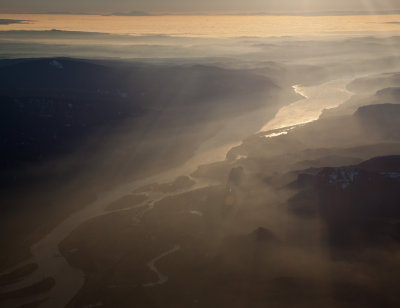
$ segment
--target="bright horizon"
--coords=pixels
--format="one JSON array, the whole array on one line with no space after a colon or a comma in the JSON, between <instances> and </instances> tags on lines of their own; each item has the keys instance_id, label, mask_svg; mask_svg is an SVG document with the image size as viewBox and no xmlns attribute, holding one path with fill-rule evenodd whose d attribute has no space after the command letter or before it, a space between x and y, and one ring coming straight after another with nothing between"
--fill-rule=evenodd
<instances>
[{"instance_id":1,"label":"bright horizon","mask_svg":"<svg viewBox=\"0 0 400 308\"><path fill-rule=\"evenodd\" d=\"M306 17L311 16L368 16L395 15L400 15L400 9L396 10L380 10L376 11L362 10L352 10L308 11L307 10L301 11L223 11L219 12L207 11L198 12L194 11L138 11L134 10L128 11L91 12L83 11L24 11L0 10L0 15L64 15L111 16L141 17L154 16L302 16Z\"/></svg>"},{"instance_id":2,"label":"bright horizon","mask_svg":"<svg viewBox=\"0 0 400 308\"><path fill-rule=\"evenodd\" d=\"M2 14L0 19L11 20L10 24L4 24L0 26L1 31L21 30L26 31L47 31L51 30L85 32L90 32L131 35L163 35L179 37L196 37L221 38L255 36L253 37L296 36L300 37L311 36L356 36L374 33L378 35L391 33L398 34L400 30L399 20L400 15L370 15L348 16L237 16L143 16L136 17L124 16L78 15L57 15L45 14L41 15L33 14Z\"/></svg>"},{"instance_id":3,"label":"bright horizon","mask_svg":"<svg viewBox=\"0 0 400 308\"><path fill-rule=\"evenodd\" d=\"M148 13L153 14L187 14L191 15L204 14L239 14L286 14L290 15L295 14L349 14L353 13L357 14L392 13L400 10L400 2L393 0L337 0L333 2L325 0L300 0L296 1L290 0L273 0L269 1L257 0L250 0L245 2L237 0L221 0L217 1L207 0L200 1L188 0L184 1L180 0L115 0L111 2L107 0L83 0L85 1L72 0L67 2L63 1L37 0L33 2L26 0L3 0L0 13L42 13L55 12L95 14L110 14L115 13L139 15Z\"/></svg>"}]
</instances>

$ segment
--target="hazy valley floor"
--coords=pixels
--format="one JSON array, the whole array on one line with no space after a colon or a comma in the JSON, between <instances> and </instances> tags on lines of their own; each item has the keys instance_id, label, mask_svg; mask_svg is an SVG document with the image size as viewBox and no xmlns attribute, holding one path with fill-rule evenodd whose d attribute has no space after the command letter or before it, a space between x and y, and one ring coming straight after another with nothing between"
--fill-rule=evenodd
<instances>
[{"instance_id":1,"label":"hazy valley floor","mask_svg":"<svg viewBox=\"0 0 400 308\"><path fill-rule=\"evenodd\" d=\"M252 307L340 307L397 307L400 303L397 287L400 228L400 213L398 209L400 126L398 65L390 46L377 56L375 52L387 44L376 38L357 38L348 40L346 53L334 42L305 42L285 41L266 46L256 45L277 62L265 62L261 50L232 58L157 62L84 60L60 58L2 61L0 79L7 85L0 89L2 102L15 115L29 121L17 126L18 139L3 138L2 146L18 156L3 153L5 192L3 245L0 304L5 307ZM359 45L368 46L368 62L357 59ZM59 149L47 157L41 157L42 148ZM47 136L45 142L36 144L34 140L39 135ZM43 80L32 81L40 67ZM41 123L40 130L31 129L30 122ZM289 44L297 49L298 57L292 57ZM39 88L44 79L53 90ZM327 55L329 48L344 52ZM293 60L289 62L278 62L284 56ZM21 153L29 153L32 165ZM19 175L7 181L9 175Z\"/></svg>"}]
</instances>

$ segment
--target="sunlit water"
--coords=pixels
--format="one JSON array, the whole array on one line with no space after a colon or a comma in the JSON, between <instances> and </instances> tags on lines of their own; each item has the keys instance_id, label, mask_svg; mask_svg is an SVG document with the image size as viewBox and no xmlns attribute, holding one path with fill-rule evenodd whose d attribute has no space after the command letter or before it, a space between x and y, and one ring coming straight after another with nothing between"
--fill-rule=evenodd
<instances>
[{"instance_id":1,"label":"sunlit water","mask_svg":"<svg viewBox=\"0 0 400 308\"><path fill-rule=\"evenodd\" d=\"M317 120L324 109L334 108L341 104L351 97L351 93L346 89L346 85L349 83L350 79L341 79L332 81L316 86L304 87L297 85L293 86L294 91L304 98L295 102L280 109L273 119L266 124L260 131L267 131L306 123ZM274 137L285 132L268 135L268 137Z\"/></svg>"},{"instance_id":2,"label":"sunlit water","mask_svg":"<svg viewBox=\"0 0 400 308\"><path fill-rule=\"evenodd\" d=\"M97 201L75 213L62 222L40 241L31 247L33 255L33 259L27 262L36 262L39 266L39 271L12 287L12 289L25 286L38 281L44 277L53 277L56 281L55 287L51 289L48 300L40 306L45 307L62 307L77 293L84 283L84 276L81 271L70 266L66 260L59 252L59 243L80 225L89 219L110 213L105 210L108 204L130 193L135 189L154 182L166 182L174 180L177 176L188 175L195 170L199 165L216 161L223 160L228 150L239 142L241 135L237 136L230 134L237 127L237 123L253 123L256 117L263 119L259 110L242 116L231 123L227 123L217 134L204 143L190 160L178 167L152 177L119 186L115 190L99 195ZM305 87L295 86L294 89L305 98L281 109L265 127L270 129L282 127L309 121L315 120L323 109L336 106L344 102L351 94L345 90L345 86L348 82L347 79L329 82L315 87ZM149 199L138 205L134 205L135 209L143 206L144 210L138 220L155 206L156 202L166 197L218 184L211 180L199 179L195 186L174 193L148 194ZM158 280L154 282L148 282L145 286L151 286L166 282L168 278L163 273L159 272L155 264L160 259L178 250L176 245L173 249L165 252L149 261L148 265L151 270L157 274ZM4 307L15 307L26 302L22 299ZM249 134L257 130L256 126L243 127ZM124 211L128 209L121 209L113 212ZM202 215L197 212L190 214Z\"/></svg>"},{"instance_id":3,"label":"sunlit water","mask_svg":"<svg viewBox=\"0 0 400 308\"><path fill-rule=\"evenodd\" d=\"M0 19L16 19L29 21L22 24L0 25L0 30L48 30L55 29L69 31L100 32L104 33L138 35L161 35L183 37L215 37L219 38L251 36L256 37L291 36L332 36L376 34L400 34L400 25L394 23L400 20L400 15L379 16L303 17L267 16L180 16L134 17L63 15L0 15ZM263 114L256 111L225 125L221 131L204 143L190 160L179 167L150 178L120 186L115 190L99 196L99 200L71 216L60 224L38 243L32 247L33 261L38 263L40 268L35 275L21 283L25 286L49 276L54 277L57 285L49 293L49 300L42 306L51 307L62 307L80 290L84 280L83 273L69 265L58 250L59 243L81 224L91 218L106 214L105 207L110 203L129 193L134 189L149 183L170 181L178 176L191 173L200 165L224 159L227 151L239 143L244 136L232 134L238 123L249 123L241 126L242 134L244 129L249 134L258 130L265 122L257 123L262 120ZM349 80L337 80L313 87L294 86L294 90L305 98L283 108L261 130L270 130L309 122L317 119L324 108L332 108L344 102L351 94L344 89ZM159 282L166 278L156 270L155 262L166 255L165 253L149 261L149 267L159 275ZM193 189L213 185L208 182L199 182ZM153 199L153 204L165 196ZM268 137L278 136L272 134Z\"/></svg>"},{"instance_id":4,"label":"sunlit water","mask_svg":"<svg viewBox=\"0 0 400 308\"><path fill-rule=\"evenodd\" d=\"M0 25L0 30L50 30L54 29L68 31L96 32L117 34L140 35L158 35L182 37L214 37L221 38L233 37L316 36L334 36L384 34L400 34L400 25L396 22L400 21L400 15L337 16L111 16L89 15L11 14L0 14L0 19L10 19L23 20L27 22L7 25Z\"/></svg>"}]
</instances>

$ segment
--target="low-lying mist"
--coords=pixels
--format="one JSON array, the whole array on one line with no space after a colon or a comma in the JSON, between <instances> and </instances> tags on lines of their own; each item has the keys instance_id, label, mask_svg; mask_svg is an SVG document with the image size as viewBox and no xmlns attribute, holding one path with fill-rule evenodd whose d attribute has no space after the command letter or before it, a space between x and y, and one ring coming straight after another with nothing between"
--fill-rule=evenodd
<instances>
[{"instance_id":1,"label":"low-lying mist","mask_svg":"<svg viewBox=\"0 0 400 308\"><path fill-rule=\"evenodd\" d=\"M0 34L2 45L0 66L1 136L1 219L0 304L10 308L28 305L43 307L332 307L398 307L400 300L397 290L400 228L398 207L400 132L398 37L266 38L247 37L217 39L134 36L57 31L5 31Z\"/></svg>"}]
</instances>

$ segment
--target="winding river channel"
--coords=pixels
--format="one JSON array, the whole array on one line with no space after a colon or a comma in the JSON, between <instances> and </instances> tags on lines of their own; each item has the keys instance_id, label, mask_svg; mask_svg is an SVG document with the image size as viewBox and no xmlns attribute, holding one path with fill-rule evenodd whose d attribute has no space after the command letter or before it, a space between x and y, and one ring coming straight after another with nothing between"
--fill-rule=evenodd
<instances>
[{"instance_id":1,"label":"winding river channel","mask_svg":"<svg viewBox=\"0 0 400 308\"><path fill-rule=\"evenodd\" d=\"M39 306L52 308L66 306L82 287L85 279L84 274L79 270L71 266L59 251L59 245L74 230L89 219L110 213L106 208L110 203L129 194L136 189L155 182L159 183L170 182L179 176L191 174L200 165L224 160L227 152L233 147L241 143L241 139L236 139L228 134L233 128L237 129L237 123L252 123L255 117L260 117L260 110L242 115L239 119L229 123L217 134L200 146L198 150L192 158L181 166L151 177L119 186L111 192L100 193L96 201L71 215L37 243L31 247L33 257L25 263L33 262L39 264L39 269L22 281L9 287L11 291L39 281L45 277L53 277L56 282L55 286L50 290L48 294L5 303L5 307L17 307L22 304L44 298L48 299ZM262 130L270 130L309 122L317 119L323 109L338 106L352 95L344 88L350 80L337 80L311 87L293 86L294 90L305 98L284 107L264 126ZM196 184L190 188L171 193L156 193L148 192L148 199L134 207L147 207L147 211L151 210L156 202L168 196L175 195L209 186L219 184L209 180L201 179L196 179ZM157 274L158 280L144 284L144 286L151 286L163 284L168 280L167 276L159 271L156 266L157 261L179 250L179 242L174 247L149 261L147 265L149 269ZM258 131L262 125L250 127L249 135ZM192 213L200 217L202 213Z\"/></svg>"}]
</instances>

